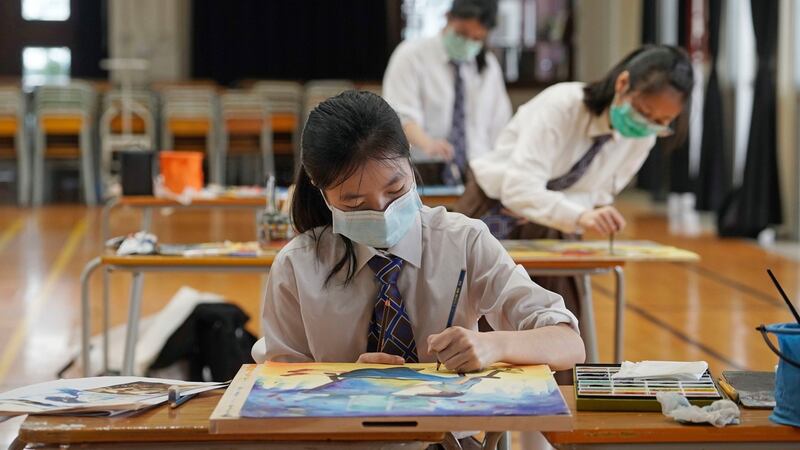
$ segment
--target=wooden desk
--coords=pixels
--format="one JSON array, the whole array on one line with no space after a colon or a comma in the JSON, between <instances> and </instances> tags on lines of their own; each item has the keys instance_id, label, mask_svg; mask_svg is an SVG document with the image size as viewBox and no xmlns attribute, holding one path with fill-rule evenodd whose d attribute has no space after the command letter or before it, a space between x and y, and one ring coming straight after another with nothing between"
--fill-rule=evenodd
<instances>
[{"instance_id":1,"label":"wooden desk","mask_svg":"<svg viewBox=\"0 0 800 450\"><path fill-rule=\"evenodd\" d=\"M625 291L624 266L628 263L663 262L675 262L686 263L698 261L700 256L692 252L647 241L616 241L614 254L610 252L608 241L519 240L502 242L514 260L525 268L531 276L578 276L583 280L584 294L581 298L581 316L579 320L582 336L586 347L587 363L599 362L590 275L612 272L615 278L615 310L614 361L620 363L623 357Z\"/></svg>"},{"instance_id":2,"label":"wooden desk","mask_svg":"<svg viewBox=\"0 0 800 450\"><path fill-rule=\"evenodd\" d=\"M593 274L613 272L616 281L615 306L615 359L618 363L622 358L622 347L624 332L624 267L627 262L690 262L700 259L696 254L682 250L644 242L637 245L654 247L652 252L634 252L610 254L602 251L586 252L564 251L564 242L550 240L508 241L503 243L514 261L524 267L531 275L582 276L586 293L582 299L581 331L587 347L587 361L597 363L597 344L590 278ZM84 373L89 374L89 344L91 329L89 290L89 279L97 268L104 267L104 281L113 270L134 273L130 299L123 374L129 374L132 369L141 303L142 274L146 272L192 272L196 271L219 272L245 272L266 274L283 244L277 243L258 257L232 257L228 256L190 257L150 255L144 256L118 256L109 254L96 258L88 263L81 276L82 297L82 340ZM103 324L104 346L106 350L109 324L108 311L109 300L104 282L103 303ZM108 358L104 355L104 368L108 368ZM632 243L620 242L618 246L623 247ZM597 242L587 242L582 245L591 246Z\"/></svg>"},{"instance_id":3,"label":"wooden desk","mask_svg":"<svg viewBox=\"0 0 800 450\"><path fill-rule=\"evenodd\" d=\"M252 209L257 210L265 207L265 197L260 196L246 197L220 196L215 198L203 199L196 199L186 205L175 200L150 196L123 196L109 200L103 207L101 219L101 236L104 242L111 237L110 222L110 217L113 210L119 207L129 207L143 209L143 215L140 230L149 230L152 219L152 209L168 207L177 208L222 209ZM460 198L460 194L456 194L452 189L446 190L430 190L420 194L422 201L426 206L451 206Z\"/></svg>"},{"instance_id":4,"label":"wooden desk","mask_svg":"<svg viewBox=\"0 0 800 450\"><path fill-rule=\"evenodd\" d=\"M39 416L29 416L21 426L18 439L22 444L42 444L55 447L66 444L83 444L80 448L120 448L119 444L130 444L138 443L147 448L176 448L179 444L183 448L225 449L236 448L280 449L293 448L289 441L304 441L303 449L320 447L353 450L380 448L424 448L429 443L441 442L444 438L444 432L351 433L347 434L305 435L288 434L248 435L218 435L209 433L209 418L221 395L221 390L200 395L175 410L164 406L131 417L111 418ZM126 445L125 450L133 447ZM322 441L333 441L326 444Z\"/></svg>"},{"instance_id":5,"label":"wooden desk","mask_svg":"<svg viewBox=\"0 0 800 450\"><path fill-rule=\"evenodd\" d=\"M621 449L645 448L671 449L684 448L693 449L726 448L754 449L772 448L779 449L800 448L800 429L775 424L769 421L770 410L742 409L742 424L716 428L710 425L682 425L659 413L576 411L573 386L561 386L562 392L573 414L573 430L562 432L547 432L543 433L553 446L560 449Z\"/></svg>"}]
</instances>

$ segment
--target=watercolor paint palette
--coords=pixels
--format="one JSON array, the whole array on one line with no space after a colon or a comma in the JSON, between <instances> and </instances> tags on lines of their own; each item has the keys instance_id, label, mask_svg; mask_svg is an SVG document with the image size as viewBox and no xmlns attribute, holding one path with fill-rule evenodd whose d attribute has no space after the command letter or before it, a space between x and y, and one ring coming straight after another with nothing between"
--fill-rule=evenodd
<instances>
[{"instance_id":1,"label":"watercolor paint palette","mask_svg":"<svg viewBox=\"0 0 800 450\"><path fill-rule=\"evenodd\" d=\"M708 370L698 381L661 380L647 379L628 379L616 380L611 377L620 369L620 364L578 364L574 370L574 381L576 404L578 410L595 411L660 411L661 407L656 398L656 392L676 392L682 394L694 405L703 406L724 398Z\"/></svg>"}]
</instances>

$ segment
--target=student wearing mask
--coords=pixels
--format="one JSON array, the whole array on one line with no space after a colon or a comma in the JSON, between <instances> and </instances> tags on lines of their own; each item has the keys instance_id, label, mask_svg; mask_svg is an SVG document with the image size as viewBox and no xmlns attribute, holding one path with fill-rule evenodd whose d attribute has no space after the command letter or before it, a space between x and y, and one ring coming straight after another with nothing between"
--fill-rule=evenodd
<instances>
[{"instance_id":1,"label":"student wearing mask","mask_svg":"<svg viewBox=\"0 0 800 450\"><path fill-rule=\"evenodd\" d=\"M625 217L612 205L614 195L627 185L640 169L657 137L673 134L673 125L685 124L686 108L693 85L693 74L690 61L684 50L668 46L646 46L634 51L617 64L603 79L592 83L567 82L551 86L521 107L500 135L493 151L470 161L473 178L455 209L469 216L483 219L496 237L504 239L577 238L589 229L604 236L622 231L626 225ZM580 293L576 279L563 277L534 278L539 284L562 295L570 311L580 317Z\"/></svg>"},{"instance_id":2,"label":"student wearing mask","mask_svg":"<svg viewBox=\"0 0 800 450\"><path fill-rule=\"evenodd\" d=\"M486 49L486 37L496 24L497 0L455 0L447 16L447 25L438 36L402 42L394 51L385 73L383 83L383 95L400 116L405 133L413 148L420 152L423 160L439 162L417 164L425 184L460 184L467 170L469 161L490 151L497 137L510 118L512 111L500 67L494 55Z\"/></svg>"},{"instance_id":3,"label":"student wearing mask","mask_svg":"<svg viewBox=\"0 0 800 450\"><path fill-rule=\"evenodd\" d=\"M295 226L299 234L280 251L271 268L262 310L263 338L252 348L255 361L309 362L352 362L396 364L440 361L448 369L462 372L479 370L499 361L516 364L548 364L555 370L569 369L584 358L583 344L577 332L577 320L564 306L561 297L536 285L521 266L517 266L482 222L439 208L423 207L417 193L407 140L397 115L383 99L371 93L349 91L325 101L310 113L303 133L301 163L291 207ZM460 269L467 271L452 327L445 329ZM496 332L478 333L476 323L484 315Z\"/></svg>"}]
</instances>

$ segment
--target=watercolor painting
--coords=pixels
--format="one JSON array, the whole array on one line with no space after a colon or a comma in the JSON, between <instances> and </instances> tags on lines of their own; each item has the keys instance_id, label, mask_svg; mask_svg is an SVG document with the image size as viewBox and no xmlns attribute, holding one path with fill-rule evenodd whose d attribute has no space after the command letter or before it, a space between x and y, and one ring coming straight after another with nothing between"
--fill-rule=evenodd
<instances>
[{"instance_id":1,"label":"watercolor painting","mask_svg":"<svg viewBox=\"0 0 800 450\"><path fill-rule=\"evenodd\" d=\"M548 366L496 367L479 373L461 374L436 370L433 364L410 364L399 366L314 363L304 364L268 363L256 367L254 384L239 413L242 418L353 417L468 416L544 416L569 414L569 411Z\"/></svg>"},{"instance_id":2,"label":"watercolor painting","mask_svg":"<svg viewBox=\"0 0 800 450\"><path fill-rule=\"evenodd\" d=\"M614 245L614 254L609 254L609 240L574 241L556 240L507 240L501 242L507 251L518 257L549 259L578 259L582 258L601 259L605 257L616 259L621 257L627 260L684 261L694 261L699 259L698 255L692 252L674 247L663 245L650 241L617 241Z\"/></svg>"}]
</instances>

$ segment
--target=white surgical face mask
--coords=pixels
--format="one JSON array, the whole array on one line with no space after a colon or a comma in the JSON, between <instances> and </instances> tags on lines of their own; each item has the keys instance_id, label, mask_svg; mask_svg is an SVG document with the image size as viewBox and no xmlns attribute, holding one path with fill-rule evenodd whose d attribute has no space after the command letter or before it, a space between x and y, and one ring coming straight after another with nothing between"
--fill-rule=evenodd
<instances>
[{"instance_id":1,"label":"white surgical face mask","mask_svg":"<svg viewBox=\"0 0 800 450\"><path fill-rule=\"evenodd\" d=\"M323 199L332 213L333 232L344 236L357 243L376 248L390 248L402 239L409 230L419 214L422 204L415 186L407 192L390 203L384 211L365 210L361 211L342 211L332 206L327 200L323 191Z\"/></svg>"}]
</instances>

